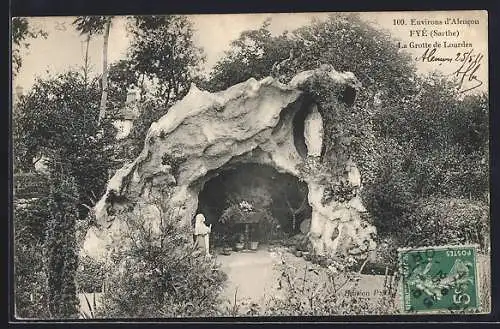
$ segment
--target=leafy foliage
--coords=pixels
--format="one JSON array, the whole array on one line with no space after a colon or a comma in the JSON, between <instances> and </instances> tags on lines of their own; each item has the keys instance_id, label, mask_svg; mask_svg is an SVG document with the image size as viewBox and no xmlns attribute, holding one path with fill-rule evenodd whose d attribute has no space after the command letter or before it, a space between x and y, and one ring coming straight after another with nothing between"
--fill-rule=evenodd
<instances>
[{"instance_id":1,"label":"leafy foliage","mask_svg":"<svg viewBox=\"0 0 500 329\"><path fill-rule=\"evenodd\" d=\"M430 198L419 200L415 210L408 218L408 222L413 223L414 229L406 232L405 237L408 245L416 246L431 245L464 244L468 243L479 244L480 250L487 251L489 247L489 208L486 203L479 201L472 201L465 199L452 199Z\"/></svg>"},{"instance_id":2,"label":"leafy foliage","mask_svg":"<svg viewBox=\"0 0 500 329\"><path fill-rule=\"evenodd\" d=\"M217 62L208 81L200 81L200 86L208 90L213 91L223 90L235 84L245 81L251 77L260 79L270 75L273 64L287 58L291 49L295 46L294 41L289 38L288 32L274 38L269 30L270 22L268 19L259 29L244 31L238 39L234 40L231 44L231 50L225 53L226 57Z\"/></svg>"},{"instance_id":3,"label":"leafy foliage","mask_svg":"<svg viewBox=\"0 0 500 329\"><path fill-rule=\"evenodd\" d=\"M42 198L23 203L18 203L14 208L13 216L14 222L14 265L15 309L16 317L21 318L49 318L47 306L48 302L48 291L46 285L47 279L43 259L43 246L45 239L44 233L47 225L47 218L49 215L49 211L46 198Z\"/></svg>"},{"instance_id":4,"label":"leafy foliage","mask_svg":"<svg viewBox=\"0 0 500 329\"><path fill-rule=\"evenodd\" d=\"M97 128L97 120L99 93L94 83L88 86L80 75L74 72L70 72L45 80L38 80L31 91L22 98L14 114L14 126L15 172L32 172L35 158L43 157L47 160L49 191L48 195L36 201L26 209L28 213L15 214L16 229L22 230L15 240L17 262L19 271L19 282L16 288L16 306L20 317L64 318L76 316L78 303L76 297L75 274L77 265L76 244L76 221L85 218L87 210L82 204L90 204L101 191L107 179L107 169L110 164L111 137L114 132L112 126L108 123L101 128ZM33 242L27 241L28 236Z\"/></svg>"},{"instance_id":5,"label":"leafy foliage","mask_svg":"<svg viewBox=\"0 0 500 329\"><path fill-rule=\"evenodd\" d=\"M76 291L75 276L77 265L76 226L75 226L78 215L76 205L78 201L78 195L75 181L72 176L67 175L67 171L57 158L58 163L51 163L51 184L49 194L49 201L48 205L50 212L47 224L44 248L46 263L46 267L48 291L48 307L52 318L68 318L75 317L78 312L78 301L76 297Z\"/></svg>"},{"instance_id":6,"label":"leafy foliage","mask_svg":"<svg viewBox=\"0 0 500 329\"><path fill-rule=\"evenodd\" d=\"M195 46L193 40L193 30L191 22L184 16L173 15L169 16L151 16L134 16L129 28L132 38L128 53L128 57L134 72L139 75L145 75L154 87L154 98L159 106L167 107L187 93L191 80L195 73L198 66L204 59L201 49Z\"/></svg>"},{"instance_id":7,"label":"leafy foliage","mask_svg":"<svg viewBox=\"0 0 500 329\"><path fill-rule=\"evenodd\" d=\"M22 65L22 60L20 52L20 47L29 48L30 45L27 41L27 39L32 39L40 37L46 38L48 36L47 32L40 29L34 29L30 26L27 18L23 17L13 17L12 20L11 30L12 32L12 54L13 74L16 75L19 71Z\"/></svg>"},{"instance_id":8,"label":"leafy foliage","mask_svg":"<svg viewBox=\"0 0 500 329\"><path fill-rule=\"evenodd\" d=\"M330 64L340 71L351 71L359 78L366 89L385 90L403 91L405 87L409 87L414 70L410 63L410 57L399 53L398 49L388 33L375 29L355 14L333 14L325 21L316 21L292 32L287 32L277 37L273 37L269 29L270 21L265 22L258 30L252 30L243 32L240 37L232 43L232 48L223 59L217 63L212 73L209 85L217 86L217 90L224 89L236 83L244 81L250 77L261 78L271 74L273 64L291 58L287 63L287 74L288 78L301 71L318 67L321 64Z\"/></svg>"},{"instance_id":9,"label":"leafy foliage","mask_svg":"<svg viewBox=\"0 0 500 329\"><path fill-rule=\"evenodd\" d=\"M78 16L73 22L73 24L77 30L82 34L91 34L89 35L97 34L101 34L104 32L105 26L108 21L109 17L103 16Z\"/></svg>"},{"instance_id":10,"label":"leafy foliage","mask_svg":"<svg viewBox=\"0 0 500 329\"><path fill-rule=\"evenodd\" d=\"M31 229L29 236L36 241L28 243L24 234L16 237L15 243L17 251L16 257L24 258L35 273L30 273L20 265L19 271L25 271L26 275L20 274L19 285L16 289L16 297L20 301L17 306L20 316L48 317L52 318L71 317L77 314L76 286L74 280L77 263L76 246L76 221L85 218L88 209L81 204L91 204L104 187L108 175L107 171L110 165L110 151L113 129L109 122L99 128L96 120L98 111L99 93L95 84L88 85L78 73L70 72L45 80L38 80L31 91L22 98L14 114L14 129L13 133L15 154L14 164L16 172L34 172L34 159L44 157L47 161L49 171L48 176L49 194L29 207L30 214L18 214L14 221L27 233ZM39 259L29 259L27 253L31 249L34 256L39 255ZM30 311L30 307L39 309ZM26 296L31 296L28 303ZM28 284L28 278L33 281Z\"/></svg>"},{"instance_id":11,"label":"leafy foliage","mask_svg":"<svg viewBox=\"0 0 500 329\"><path fill-rule=\"evenodd\" d=\"M394 231L394 226L413 228L400 233L416 232L426 228L424 206L428 201L431 207L437 206L432 200L443 200L443 209L447 208L445 200L451 198L467 199L472 208L476 202L488 203L488 110L487 97L479 95L467 96L461 100L449 84L438 76L422 77L419 93L413 96L412 100L408 105L404 104L380 115L375 124L380 135L377 165L372 183L365 186L363 194L369 210L375 218L380 233L385 237ZM422 231L422 235L414 234L398 240L398 245L417 244L426 239ZM437 212L434 217L427 219L433 222L440 221ZM443 239L454 235L441 233Z\"/></svg>"},{"instance_id":12,"label":"leafy foliage","mask_svg":"<svg viewBox=\"0 0 500 329\"><path fill-rule=\"evenodd\" d=\"M78 267L76 275L76 284L79 292L91 293L98 292L102 292L102 285L104 278L104 263L100 261L94 259L86 255L84 255L78 259Z\"/></svg>"},{"instance_id":13,"label":"leafy foliage","mask_svg":"<svg viewBox=\"0 0 500 329\"><path fill-rule=\"evenodd\" d=\"M102 306L98 311L98 316L121 318L135 317L144 318L176 317L191 316L208 316L212 315L218 302L219 294L223 286L226 276L217 266L214 260L205 257L194 246L191 240L191 227L185 227L172 216L170 212L162 213L160 230L155 230L150 226L151 220L142 215L137 218L125 218L127 228L119 242L120 246L114 250L111 256L111 263L107 264L106 290L102 298Z\"/></svg>"},{"instance_id":14,"label":"leafy foliage","mask_svg":"<svg viewBox=\"0 0 500 329\"><path fill-rule=\"evenodd\" d=\"M14 171L34 171L33 159L42 156L47 156L56 151L69 165L70 175L74 177L78 186L80 204L92 204L92 200L102 193L105 184L108 178L108 169L112 164L111 160L114 129L108 118L99 128L97 121L99 106L99 92L96 85L86 85L81 75L74 72L70 72L45 80L38 80L29 93L20 100L17 111L13 114ZM85 208L81 207L80 212L83 218L87 212Z\"/></svg>"},{"instance_id":15,"label":"leafy foliage","mask_svg":"<svg viewBox=\"0 0 500 329\"><path fill-rule=\"evenodd\" d=\"M111 64L108 71L109 86L108 87L110 108L122 108L125 104L129 89L139 86L139 77L137 73L134 69L130 60L123 59Z\"/></svg>"},{"instance_id":16,"label":"leafy foliage","mask_svg":"<svg viewBox=\"0 0 500 329\"><path fill-rule=\"evenodd\" d=\"M394 218L392 222L397 221L399 225L408 229L387 232L388 228L384 225L391 225L391 220L387 220L380 227L384 238L381 244L376 248L380 263L396 265L397 261L397 254L396 247L400 246L415 247L423 246L444 245L478 244L480 252L488 254L490 246L489 211L489 206L486 202L466 199L429 197L419 199L413 202L408 202L405 206L412 209L405 209L398 217ZM388 213L392 215L389 208Z\"/></svg>"},{"instance_id":17,"label":"leafy foliage","mask_svg":"<svg viewBox=\"0 0 500 329\"><path fill-rule=\"evenodd\" d=\"M129 88L139 89L139 118L135 120L131 132L126 140L130 141L126 155L126 159L134 159L142 149L146 134L151 124L161 118L168 110L171 105L186 95L192 82L195 78L200 64L205 60L201 49L195 46L193 39L193 30L191 22L184 16L154 16L135 16L129 17L128 29L133 39L128 49L127 58L111 65L109 75L110 84L109 89L111 103L116 108L123 106Z\"/></svg>"}]
</instances>

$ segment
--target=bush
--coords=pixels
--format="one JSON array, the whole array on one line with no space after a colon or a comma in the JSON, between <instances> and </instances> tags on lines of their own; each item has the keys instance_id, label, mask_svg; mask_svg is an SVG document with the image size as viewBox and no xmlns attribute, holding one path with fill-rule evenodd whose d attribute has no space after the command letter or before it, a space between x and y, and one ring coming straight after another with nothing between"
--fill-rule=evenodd
<instances>
[{"instance_id":1,"label":"bush","mask_svg":"<svg viewBox=\"0 0 500 329\"><path fill-rule=\"evenodd\" d=\"M66 175L64 170L51 168L51 174L47 179L42 179L48 182L49 194L41 198L28 200L24 199L17 199L14 214L15 235L14 242L15 290L15 298L16 316L22 318L40 319L55 318L68 318L76 316L77 308L76 289L74 279L77 262L75 236L75 224L77 216L76 204L78 199L74 178Z\"/></svg>"},{"instance_id":2,"label":"bush","mask_svg":"<svg viewBox=\"0 0 500 329\"><path fill-rule=\"evenodd\" d=\"M79 258L79 264L76 275L76 280L77 288L79 292L91 293L96 292L101 292L104 278L104 263L86 255Z\"/></svg>"},{"instance_id":3,"label":"bush","mask_svg":"<svg viewBox=\"0 0 500 329\"><path fill-rule=\"evenodd\" d=\"M204 257L199 251L194 249L190 227L184 226L172 217L167 215L163 218L159 230L154 230L145 216L126 221L127 230L119 241L119 247L112 251L107 266L106 288L102 298L102 303L97 312L97 317L116 318L148 318L202 316L208 316L212 315L219 300L219 295L226 279L225 273L220 270L213 259Z\"/></svg>"},{"instance_id":4,"label":"bush","mask_svg":"<svg viewBox=\"0 0 500 329\"><path fill-rule=\"evenodd\" d=\"M74 177L79 200L77 204L79 219L85 218L89 210L81 204L91 205L98 195L104 191L108 176L108 170L113 163L111 158L113 150L112 146L116 130L113 126L110 117L106 117L101 125L97 125L101 92L99 86L94 82L88 84L79 72L69 71L52 78L42 79L37 79L28 94L22 97L14 114L13 125L14 172L22 171L27 172L34 171L34 159L43 156L50 159L56 154L62 159L67 167L67 174Z\"/></svg>"},{"instance_id":5,"label":"bush","mask_svg":"<svg viewBox=\"0 0 500 329\"><path fill-rule=\"evenodd\" d=\"M453 244L478 244L481 251L488 251L489 247L489 206L484 202L464 199L427 198L429 199L421 199L417 204L415 210L408 218L408 227L413 229L405 230L405 239L402 245L409 246L425 246Z\"/></svg>"},{"instance_id":6,"label":"bush","mask_svg":"<svg viewBox=\"0 0 500 329\"><path fill-rule=\"evenodd\" d=\"M485 202L466 199L444 198L422 198L413 203L415 207L396 221L394 225L406 228L395 230L386 235L377 246L377 261L393 267L397 266L397 248L406 247L475 244L479 245L479 251L488 254L490 246L489 213L489 206Z\"/></svg>"},{"instance_id":7,"label":"bush","mask_svg":"<svg viewBox=\"0 0 500 329\"><path fill-rule=\"evenodd\" d=\"M78 300L76 294L76 289L75 276L78 264L76 237L76 221L78 217L78 213L76 205L78 201L78 194L74 177L68 175L63 165L59 165L51 164L51 169L49 197L48 205L50 212L45 233L46 233L44 244L44 258L46 267L49 303L48 305L50 312L52 318L72 318L77 316L78 312Z\"/></svg>"},{"instance_id":8,"label":"bush","mask_svg":"<svg viewBox=\"0 0 500 329\"><path fill-rule=\"evenodd\" d=\"M13 216L15 229L14 246L14 276L15 298L15 316L18 318L30 319L37 318L48 318L49 316L47 305L48 301L47 288L47 279L44 267L43 258L43 233L47 208L46 203L37 200L23 205L15 205Z\"/></svg>"},{"instance_id":9,"label":"bush","mask_svg":"<svg viewBox=\"0 0 500 329\"><path fill-rule=\"evenodd\" d=\"M264 315L299 316L357 315L382 314L392 314L396 308L395 287L380 287L380 291L385 292L376 300L370 300L360 296L349 295L347 290L356 289L360 278L359 274L353 272L349 269L355 264L353 258L330 260L327 268L315 265L308 265L304 268L296 268L282 260L280 282L285 291L285 296L273 298L266 304Z\"/></svg>"}]
</instances>

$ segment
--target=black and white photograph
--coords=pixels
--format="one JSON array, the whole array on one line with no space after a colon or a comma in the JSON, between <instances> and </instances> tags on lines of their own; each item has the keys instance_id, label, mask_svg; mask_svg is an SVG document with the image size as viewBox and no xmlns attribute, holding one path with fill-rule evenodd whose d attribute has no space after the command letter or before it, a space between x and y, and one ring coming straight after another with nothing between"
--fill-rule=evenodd
<instances>
[{"instance_id":1,"label":"black and white photograph","mask_svg":"<svg viewBox=\"0 0 500 329\"><path fill-rule=\"evenodd\" d=\"M446 11L312 12L287 13L83 16L18 16L11 19L11 40L12 250L14 319L19 320L100 320L235 318L393 315L489 314L491 310L490 211L490 140L488 63L488 12L484 10Z\"/></svg>"}]
</instances>

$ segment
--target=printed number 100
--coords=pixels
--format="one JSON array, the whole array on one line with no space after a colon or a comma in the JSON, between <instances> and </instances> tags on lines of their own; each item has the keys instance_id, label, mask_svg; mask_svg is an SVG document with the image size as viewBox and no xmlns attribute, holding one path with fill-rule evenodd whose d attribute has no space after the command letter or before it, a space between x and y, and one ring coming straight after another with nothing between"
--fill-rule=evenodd
<instances>
[{"instance_id":1,"label":"printed number 100","mask_svg":"<svg viewBox=\"0 0 500 329\"><path fill-rule=\"evenodd\" d=\"M393 19L393 25L405 25L404 19Z\"/></svg>"}]
</instances>

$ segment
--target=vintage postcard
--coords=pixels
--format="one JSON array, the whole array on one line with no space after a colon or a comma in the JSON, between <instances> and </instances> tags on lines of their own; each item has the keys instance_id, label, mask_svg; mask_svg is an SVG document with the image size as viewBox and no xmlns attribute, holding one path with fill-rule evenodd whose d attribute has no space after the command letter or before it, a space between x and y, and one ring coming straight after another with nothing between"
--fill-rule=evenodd
<instances>
[{"instance_id":1,"label":"vintage postcard","mask_svg":"<svg viewBox=\"0 0 500 329\"><path fill-rule=\"evenodd\" d=\"M12 18L12 104L13 186L14 317L17 321L91 319L148 319L298 316L485 314L491 311L488 52L488 11L343 12L248 14L123 16L19 17Z\"/></svg>"}]
</instances>

